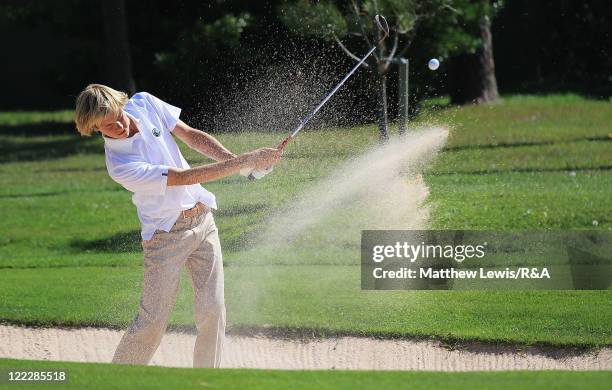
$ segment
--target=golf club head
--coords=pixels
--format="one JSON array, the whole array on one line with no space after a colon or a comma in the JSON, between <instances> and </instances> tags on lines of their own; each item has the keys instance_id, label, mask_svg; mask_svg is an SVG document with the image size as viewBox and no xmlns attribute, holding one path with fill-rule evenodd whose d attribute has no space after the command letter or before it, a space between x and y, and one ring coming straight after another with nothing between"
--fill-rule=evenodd
<instances>
[{"instance_id":1,"label":"golf club head","mask_svg":"<svg viewBox=\"0 0 612 390\"><path fill-rule=\"evenodd\" d=\"M381 41L385 39L385 38L389 36L389 27L387 22L384 16L377 14L374 18L374 19L376 23L377 27L382 33Z\"/></svg>"}]
</instances>

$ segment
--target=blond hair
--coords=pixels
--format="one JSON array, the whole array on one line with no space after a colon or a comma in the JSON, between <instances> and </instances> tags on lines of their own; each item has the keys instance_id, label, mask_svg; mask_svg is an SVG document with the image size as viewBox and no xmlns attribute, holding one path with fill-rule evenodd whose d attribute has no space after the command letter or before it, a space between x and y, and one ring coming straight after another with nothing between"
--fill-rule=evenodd
<instances>
[{"instance_id":1,"label":"blond hair","mask_svg":"<svg viewBox=\"0 0 612 390\"><path fill-rule=\"evenodd\" d=\"M121 111L127 102L128 98L127 94L123 92L115 90L107 86L99 84L90 84L77 96L76 103L75 122L77 129L81 135L90 136L103 118L111 113L119 115Z\"/></svg>"}]
</instances>

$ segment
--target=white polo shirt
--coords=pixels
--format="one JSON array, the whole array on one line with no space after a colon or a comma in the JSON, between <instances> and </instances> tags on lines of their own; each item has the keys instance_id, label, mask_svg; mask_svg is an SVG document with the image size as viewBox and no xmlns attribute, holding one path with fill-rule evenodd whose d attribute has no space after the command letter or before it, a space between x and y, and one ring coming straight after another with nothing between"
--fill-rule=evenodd
<instances>
[{"instance_id":1,"label":"white polo shirt","mask_svg":"<svg viewBox=\"0 0 612 390\"><path fill-rule=\"evenodd\" d=\"M169 231L177 220L182 210L188 209L201 202L212 208L217 209L215 196L198 184L167 187L167 176L169 167L188 169L189 165L184 158L171 134L179 118L181 110L145 92L140 92L130 98L123 110L137 123L139 132L130 138L120 139L104 138L107 171L112 179L133 193L132 200L136 208L141 224L141 235L144 240L149 240L157 229Z\"/></svg>"}]
</instances>

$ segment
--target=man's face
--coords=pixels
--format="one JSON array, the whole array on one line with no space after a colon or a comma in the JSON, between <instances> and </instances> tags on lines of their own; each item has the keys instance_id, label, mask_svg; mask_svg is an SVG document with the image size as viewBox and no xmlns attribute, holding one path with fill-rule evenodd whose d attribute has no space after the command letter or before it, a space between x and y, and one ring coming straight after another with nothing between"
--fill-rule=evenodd
<instances>
[{"instance_id":1,"label":"man's face","mask_svg":"<svg viewBox=\"0 0 612 390\"><path fill-rule=\"evenodd\" d=\"M130 120L125 112L121 111L121 112L118 116L112 113L108 114L100 123L97 128L104 136L111 138L120 139L127 138L130 134Z\"/></svg>"}]
</instances>

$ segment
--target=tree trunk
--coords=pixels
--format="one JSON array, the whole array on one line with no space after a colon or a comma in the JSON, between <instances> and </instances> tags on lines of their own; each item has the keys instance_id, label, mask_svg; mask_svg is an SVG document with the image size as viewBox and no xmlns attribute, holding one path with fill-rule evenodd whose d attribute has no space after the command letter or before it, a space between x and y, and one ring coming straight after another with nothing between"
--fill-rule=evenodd
<instances>
[{"instance_id":1,"label":"tree trunk","mask_svg":"<svg viewBox=\"0 0 612 390\"><path fill-rule=\"evenodd\" d=\"M483 43L474 54L468 53L464 53L455 57L450 61L449 72L451 76L449 84L451 103L455 104L478 103L486 103L495 102L499 97L495 73L493 54L492 39L490 29L490 19L486 16L481 19L480 26L480 32Z\"/></svg>"},{"instance_id":2,"label":"tree trunk","mask_svg":"<svg viewBox=\"0 0 612 390\"><path fill-rule=\"evenodd\" d=\"M493 53L493 48L491 30L491 22L489 17L487 16L481 19L480 28L481 37L483 41L483 45L480 51L480 63L482 74L483 87L482 90L481 102L488 103L497 101L499 98L497 83L495 73L495 69Z\"/></svg>"},{"instance_id":3,"label":"tree trunk","mask_svg":"<svg viewBox=\"0 0 612 390\"><path fill-rule=\"evenodd\" d=\"M135 82L132 75L130 49L128 38L128 33L126 13L124 0L102 0L101 3L104 20L105 50L104 69L105 73L104 78L106 83L113 88L123 91L132 95L136 90Z\"/></svg>"},{"instance_id":4,"label":"tree trunk","mask_svg":"<svg viewBox=\"0 0 612 390\"><path fill-rule=\"evenodd\" d=\"M378 104L378 114L379 136L381 142L387 141L389 137L388 132L387 102L386 81L386 73L377 73L379 93Z\"/></svg>"}]
</instances>

